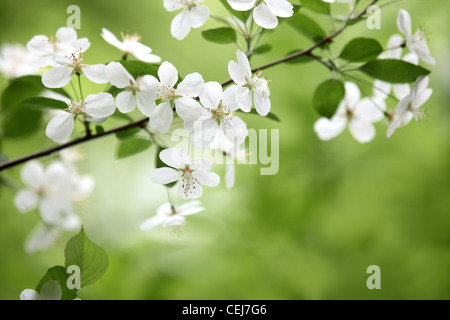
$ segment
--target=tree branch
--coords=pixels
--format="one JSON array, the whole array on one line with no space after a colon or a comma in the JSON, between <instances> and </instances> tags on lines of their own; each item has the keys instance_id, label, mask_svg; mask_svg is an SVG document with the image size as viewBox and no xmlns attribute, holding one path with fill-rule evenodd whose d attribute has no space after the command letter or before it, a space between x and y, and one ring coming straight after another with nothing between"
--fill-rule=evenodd
<instances>
[{"instance_id":1,"label":"tree branch","mask_svg":"<svg viewBox=\"0 0 450 320\"><path fill-rule=\"evenodd\" d=\"M35 159L50 155L54 153L73 146L89 141L106 136L119 132L125 131L132 128L137 127L145 128L148 125L149 117L141 120L119 127L110 130L100 134L88 135L82 138L77 139L67 143L61 144L55 147L25 156L17 159L2 163L0 163L0 172L6 169L26 162ZM344 25L327 37L316 43L309 48L292 54L283 58L259 67L252 70L253 73L259 70L263 70L305 55L311 55L312 51L326 43L331 43L335 37L341 33L346 29L347 25L344 22ZM350 17L350 20L357 19L366 14L369 7L377 3L380 0L372 0L370 4L363 10L356 15ZM227 86L234 81L230 79L220 84L223 86Z\"/></svg>"}]
</instances>

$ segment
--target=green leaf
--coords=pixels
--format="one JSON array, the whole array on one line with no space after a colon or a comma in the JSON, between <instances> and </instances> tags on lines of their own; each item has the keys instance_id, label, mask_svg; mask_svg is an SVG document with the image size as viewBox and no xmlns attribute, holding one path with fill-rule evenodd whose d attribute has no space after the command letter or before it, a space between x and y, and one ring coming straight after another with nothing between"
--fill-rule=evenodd
<instances>
[{"instance_id":1,"label":"green leaf","mask_svg":"<svg viewBox=\"0 0 450 320\"><path fill-rule=\"evenodd\" d=\"M120 140L124 140L129 138L135 135L140 132L141 129L138 127L134 127L127 130L119 132L118 132L114 135Z\"/></svg>"},{"instance_id":2,"label":"green leaf","mask_svg":"<svg viewBox=\"0 0 450 320\"><path fill-rule=\"evenodd\" d=\"M95 128L96 134L103 134L105 131L103 127L104 126L99 125L96 125Z\"/></svg>"},{"instance_id":3,"label":"green leaf","mask_svg":"<svg viewBox=\"0 0 450 320\"><path fill-rule=\"evenodd\" d=\"M72 265L79 266L81 273L81 287L83 288L95 282L104 274L108 267L108 258L104 250L89 240L85 233L83 227L78 235L73 237L67 242L65 250L65 264L66 268Z\"/></svg>"},{"instance_id":4,"label":"green leaf","mask_svg":"<svg viewBox=\"0 0 450 320\"><path fill-rule=\"evenodd\" d=\"M56 109L63 109L61 110L68 108L68 104L60 100L58 100L42 97L33 97L22 101L21 105L27 107L32 108L47 109L45 108Z\"/></svg>"},{"instance_id":5,"label":"green leaf","mask_svg":"<svg viewBox=\"0 0 450 320\"><path fill-rule=\"evenodd\" d=\"M280 118L273 113L271 112L270 112L264 117L266 118L274 121L281 122ZM240 109L239 109L234 112L237 112L245 114L249 114L256 115L260 116L255 109L251 109L250 112L245 112Z\"/></svg>"},{"instance_id":6,"label":"green leaf","mask_svg":"<svg viewBox=\"0 0 450 320\"><path fill-rule=\"evenodd\" d=\"M151 140L147 140L140 138L133 137L125 140L120 140L118 144L116 156L119 159L121 159L132 156L145 151L152 145L152 141Z\"/></svg>"},{"instance_id":7,"label":"green leaf","mask_svg":"<svg viewBox=\"0 0 450 320\"><path fill-rule=\"evenodd\" d=\"M345 88L343 83L339 80L332 79L326 81L319 86L316 90L314 94L313 101L313 105L316 110L320 115L325 117L330 118L334 115L340 103L345 95Z\"/></svg>"},{"instance_id":8,"label":"green leaf","mask_svg":"<svg viewBox=\"0 0 450 320\"><path fill-rule=\"evenodd\" d=\"M430 74L430 71L421 67L401 60L386 59L384 60L377 60L371 61L360 67L359 69L363 72L375 78L386 82L393 83L407 83L414 82L418 77L423 76Z\"/></svg>"},{"instance_id":9,"label":"green leaf","mask_svg":"<svg viewBox=\"0 0 450 320\"><path fill-rule=\"evenodd\" d=\"M313 20L307 16L299 12L296 16L289 20L289 24L293 27L298 31L308 38L316 42L323 40L327 36L324 30Z\"/></svg>"},{"instance_id":10,"label":"green leaf","mask_svg":"<svg viewBox=\"0 0 450 320\"><path fill-rule=\"evenodd\" d=\"M322 1L323 0L301 0L302 4L307 8L313 11L321 14L325 14L329 15L331 11L330 8L330 4Z\"/></svg>"},{"instance_id":11,"label":"green leaf","mask_svg":"<svg viewBox=\"0 0 450 320\"><path fill-rule=\"evenodd\" d=\"M60 88L56 89L48 89L42 84L41 77L36 75L37 76L26 76L17 78L11 81L2 94L1 105L3 111L15 109L14 108L18 105L25 99L37 96L45 90L50 90L56 93L58 93L68 98L71 98L65 90Z\"/></svg>"},{"instance_id":12,"label":"green leaf","mask_svg":"<svg viewBox=\"0 0 450 320\"><path fill-rule=\"evenodd\" d=\"M20 138L28 136L34 133L40 129L43 115L43 112L40 110L25 108L20 108L13 111L8 112L2 120L1 125L2 134L4 138Z\"/></svg>"},{"instance_id":13,"label":"green leaf","mask_svg":"<svg viewBox=\"0 0 450 320\"><path fill-rule=\"evenodd\" d=\"M41 293L41 290L45 283L49 281L56 280L61 287L62 291L62 295L61 300L72 300L76 297L76 293L75 289L68 289L67 284L67 280L70 275L66 272L66 268L62 266L55 266L50 268L41 280L35 290L39 293Z\"/></svg>"},{"instance_id":14,"label":"green leaf","mask_svg":"<svg viewBox=\"0 0 450 320\"><path fill-rule=\"evenodd\" d=\"M222 44L235 43L237 40L237 36L235 30L231 28L227 27L221 27L219 28L202 31L202 35L205 40L216 43Z\"/></svg>"},{"instance_id":15,"label":"green leaf","mask_svg":"<svg viewBox=\"0 0 450 320\"><path fill-rule=\"evenodd\" d=\"M266 44L259 46L253 50L253 53L256 54L262 54L268 52L272 49L272 46L269 44Z\"/></svg>"},{"instance_id":16,"label":"green leaf","mask_svg":"<svg viewBox=\"0 0 450 320\"><path fill-rule=\"evenodd\" d=\"M357 38L352 40L346 45L341 53L340 58L352 62L365 62L370 61L376 58L379 54L383 52L383 48L379 42L373 39L367 38Z\"/></svg>"},{"instance_id":17,"label":"green leaf","mask_svg":"<svg viewBox=\"0 0 450 320\"><path fill-rule=\"evenodd\" d=\"M228 4L227 0L220 0L220 1L229 12L240 20L245 23L252 12L251 10L245 11L237 11L231 8L232 7Z\"/></svg>"},{"instance_id":18,"label":"green leaf","mask_svg":"<svg viewBox=\"0 0 450 320\"><path fill-rule=\"evenodd\" d=\"M120 60L119 62L123 65L128 72L135 78L139 76L150 75L157 77L158 75L159 64L153 64L140 61L136 60Z\"/></svg>"}]
</instances>

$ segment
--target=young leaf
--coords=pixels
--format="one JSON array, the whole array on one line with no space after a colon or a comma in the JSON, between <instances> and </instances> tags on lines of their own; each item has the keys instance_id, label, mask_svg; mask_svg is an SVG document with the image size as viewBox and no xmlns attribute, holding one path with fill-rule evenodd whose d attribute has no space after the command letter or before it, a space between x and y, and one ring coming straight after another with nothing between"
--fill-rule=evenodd
<instances>
[{"instance_id":1,"label":"young leaf","mask_svg":"<svg viewBox=\"0 0 450 320\"><path fill-rule=\"evenodd\" d=\"M60 100L58 100L42 97L34 97L24 100L21 104L26 107L32 108L47 109L45 108L54 109L60 109L62 110L68 108L68 104Z\"/></svg>"},{"instance_id":2,"label":"young leaf","mask_svg":"<svg viewBox=\"0 0 450 320\"><path fill-rule=\"evenodd\" d=\"M67 242L65 250L65 264L66 268L72 265L79 266L81 273L81 287L83 288L97 281L105 272L108 267L108 258L104 250L89 240L85 233L83 227L78 235L73 237Z\"/></svg>"},{"instance_id":3,"label":"young leaf","mask_svg":"<svg viewBox=\"0 0 450 320\"><path fill-rule=\"evenodd\" d=\"M124 131L118 132L115 134L118 140L124 140L131 137L140 132L141 129L138 127L134 127Z\"/></svg>"},{"instance_id":4,"label":"young leaf","mask_svg":"<svg viewBox=\"0 0 450 320\"><path fill-rule=\"evenodd\" d=\"M35 290L39 293L41 293L41 290L45 283L49 281L56 280L59 284L61 286L62 292L61 300L73 300L76 296L75 289L69 289L67 286L67 280L70 276L67 272L65 267L61 266L54 266L48 270L44 276L40 281Z\"/></svg>"},{"instance_id":5,"label":"young leaf","mask_svg":"<svg viewBox=\"0 0 450 320\"><path fill-rule=\"evenodd\" d=\"M231 28L227 27L221 27L219 28L202 31L202 35L204 39L209 41L212 42L222 44L235 43L237 40L237 36L235 30Z\"/></svg>"},{"instance_id":6,"label":"young leaf","mask_svg":"<svg viewBox=\"0 0 450 320\"><path fill-rule=\"evenodd\" d=\"M332 79L326 81L319 86L316 90L313 99L313 105L316 110L320 115L325 117L330 118L334 115L340 103L345 95L345 88L343 83L339 80Z\"/></svg>"},{"instance_id":7,"label":"young leaf","mask_svg":"<svg viewBox=\"0 0 450 320\"><path fill-rule=\"evenodd\" d=\"M289 20L289 24L293 27L298 31L307 37L315 42L317 42L325 38L326 38L326 34L324 30L313 20L307 16L299 12L296 16Z\"/></svg>"},{"instance_id":8,"label":"young leaf","mask_svg":"<svg viewBox=\"0 0 450 320\"><path fill-rule=\"evenodd\" d=\"M5 117L3 118L1 123L2 133L4 138L19 138L28 136L36 132L41 127L41 123L43 115L42 110L25 108L19 108L19 109L6 113Z\"/></svg>"},{"instance_id":9,"label":"young leaf","mask_svg":"<svg viewBox=\"0 0 450 320\"><path fill-rule=\"evenodd\" d=\"M139 138L137 138L133 137L125 140L120 140L118 144L116 158L121 159L132 156L145 151L152 145L152 141Z\"/></svg>"},{"instance_id":10,"label":"young leaf","mask_svg":"<svg viewBox=\"0 0 450 320\"><path fill-rule=\"evenodd\" d=\"M376 58L383 50L381 44L377 41L373 39L367 38L357 38L352 40L346 45L341 53L340 58L352 62L365 62L370 61Z\"/></svg>"},{"instance_id":11,"label":"young leaf","mask_svg":"<svg viewBox=\"0 0 450 320\"><path fill-rule=\"evenodd\" d=\"M45 90L50 90L54 92L70 98L70 97L65 90L60 88L56 89L49 89L45 87L42 83L41 77L36 75L37 76L26 76L14 79L9 84L4 91L2 95L1 106L3 111L10 110L17 106L25 99L37 96Z\"/></svg>"},{"instance_id":12,"label":"young leaf","mask_svg":"<svg viewBox=\"0 0 450 320\"><path fill-rule=\"evenodd\" d=\"M290 60L285 61L285 63L292 64L297 64L310 62L314 60L311 56L305 54L305 55L300 56ZM289 56L293 54L304 50L301 49L299 49L290 52L284 56Z\"/></svg>"},{"instance_id":13,"label":"young leaf","mask_svg":"<svg viewBox=\"0 0 450 320\"><path fill-rule=\"evenodd\" d=\"M391 83L407 83L414 82L418 77L423 76L430 74L430 71L419 66L400 60L388 59L383 60L377 60L371 61L360 67L359 69L370 76L383 81Z\"/></svg>"},{"instance_id":14,"label":"young leaf","mask_svg":"<svg viewBox=\"0 0 450 320\"><path fill-rule=\"evenodd\" d=\"M156 77L159 75L157 73L160 65L148 63L136 60L120 60L119 62L123 65L128 72L135 78L139 76L148 75L152 75Z\"/></svg>"},{"instance_id":15,"label":"young leaf","mask_svg":"<svg viewBox=\"0 0 450 320\"><path fill-rule=\"evenodd\" d=\"M272 46L269 44L266 44L259 46L253 50L253 53L256 54L262 54L268 52L272 49Z\"/></svg>"},{"instance_id":16,"label":"young leaf","mask_svg":"<svg viewBox=\"0 0 450 320\"><path fill-rule=\"evenodd\" d=\"M301 0L302 4L307 8L313 11L321 14L325 14L329 15L331 11L330 8L330 4L322 1L323 0Z\"/></svg>"}]
</instances>

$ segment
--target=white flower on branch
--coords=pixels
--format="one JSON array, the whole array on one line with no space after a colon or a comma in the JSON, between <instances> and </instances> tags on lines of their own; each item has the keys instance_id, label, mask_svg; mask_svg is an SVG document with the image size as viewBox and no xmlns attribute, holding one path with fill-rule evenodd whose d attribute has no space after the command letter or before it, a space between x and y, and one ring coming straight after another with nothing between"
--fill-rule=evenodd
<instances>
[{"instance_id":1,"label":"white flower on branch","mask_svg":"<svg viewBox=\"0 0 450 320\"><path fill-rule=\"evenodd\" d=\"M144 221L140 225L140 229L144 231L152 229L160 225L164 227L172 227L174 232L178 230L184 226L186 221L185 217L191 215L204 211L204 209L201 205L200 201L190 201L178 207L174 206L170 203L166 203L158 207L156 215Z\"/></svg>"},{"instance_id":2,"label":"white flower on branch","mask_svg":"<svg viewBox=\"0 0 450 320\"><path fill-rule=\"evenodd\" d=\"M116 100L116 105L120 112L125 113L133 111L137 105L140 111L148 118L156 107L155 101L156 99L156 94L154 90L155 81L158 81L153 77L148 75L134 79L124 67L118 62L110 62L106 68L106 75L110 83L119 88L125 90L117 95Z\"/></svg>"},{"instance_id":3,"label":"white flower on branch","mask_svg":"<svg viewBox=\"0 0 450 320\"><path fill-rule=\"evenodd\" d=\"M323 117L316 121L314 125L314 129L320 139L327 141L332 139L339 135L348 126L351 134L359 143L366 143L371 141L375 136L375 128L373 124L383 119L386 106L381 96L375 96L371 98L365 98L361 100L361 93L357 85L351 82L345 82L345 88L346 92L343 100L338 107L334 116L330 119Z\"/></svg>"},{"instance_id":4,"label":"white flower on branch","mask_svg":"<svg viewBox=\"0 0 450 320\"><path fill-rule=\"evenodd\" d=\"M37 73L37 68L31 66L30 64L34 57L20 44L3 44L0 48L0 71L6 78L11 79L28 75L33 75Z\"/></svg>"},{"instance_id":5,"label":"white flower on branch","mask_svg":"<svg viewBox=\"0 0 450 320\"><path fill-rule=\"evenodd\" d=\"M423 118L426 116L425 110L421 107L428 101L434 91L428 87L429 81L429 77L419 77L415 82L409 94L404 97L399 103L395 111L395 119L392 123L388 129L387 133L387 137L390 138L397 128L405 126L414 118L419 122Z\"/></svg>"},{"instance_id":6,"label":"white flower on branch","mask_svg":"<svg viewBox=\"0 0 450 320\"><path fill-rule=\"evenodd\" d=\"M203 191L202 186L217 186L220 182L220 177L215 173L209 172L214 166L208 161L201 159L191 161L188 156L183 150L175 148L171 148L161 151L159 156L162 162L168 165L169 167L158 168L153 170L150 175L150 179L154 182L163 185L178 181L178 190L181 198L187 200L201 197Z\"/></svg>"},{"instance_id":7,"label":"white flower on branch","mask_svg":"<svg viewBox=\"0 0 450 320\"><path fill-rule=\"evenodd\" d=\"M41 288L40 293L32 289L25 289L20 295L20 300L61 300L62 296L62 288L57 280L50 280L43 284Z\"/></svg>"},{"instance_id":8,"label":"white flower on branch","mask_svg":"<svg viewBox=\"0 0 450 320\"><path fill-rule=\"evenodd\" d=\"M275 28L278 24L278 17L286 18L293 16L293 5L289 1L285 0L227 0L229 5L235 10L240 11L247 11L252 9L256 6L253 12L253 18L256 23L261 27L267 29L271 29Z\"/></svg>"},{"instance_id":9,"label":"white flower on branch","mask_svg":"<svg viewBox=\"0 0 450 320\"><path fill-rule=\"evenodd\" d=\"M107 66L102 64L90 65L83 64L84 56L82 52L78 51L68 56L58 58L60 65L46 72L42 77L42 81L45 86L49 88L61 88L68 84L71 80L73 74L81 74L87 77L91 81L95 83L106 83L108 80L105 71Z\"/></svg>"},{"instance_id":10,"label":"white flower on branch","mask_svg":"<svg viewBox=\"0 0 450 320\"><path fill-rule=\"evenodd\" d=\"M161 102L154 110L150 116L150 126L161 133L166 133L169 129L173 120L173 108L175 108L176 112L185 122L185 126L187 130L192 126L195 119L190 118L192 114L195 114L194 110L202 110L201 105L192 98L198 97L203 89L204 83L202 76L198 73L193 73L189 74L175 87L178 80L178 70L170 63L166 61L160 65L158 72L159 82L155 77L151 76L149 81L152 87L152 91L156 95L156 99Z\"/></svg>"},{"instance_id":11,"label":"white flower on branch","mask_svg":"<svg viewBox=\"0 0 450 320\"><path fill-rule=\"evenodd\" d=\"M77 119L81 114L82 116L87 115L96 118L102 118L107 117L113 114L115 110L114 98L108 93L102 92L96 95L92 94L90 95L83 101L72 101L68 104L68 108L63 111L61 110L58 115L51 119L46 128L46 134L49 138L58 143L64 142L71 134L74 128L75 119Z\"/></svg>"},{"instance_id":12,"label":"white flower on branch","mask_svg":"<svg viewBox=\"0 0 450 320\"><path fill-rule=\"evenodd\" d=\"M199 115L195 109L192 112L191 118L197 119L194 124L191 136L191 140L193 144L199 147L204 148L210 145L221 131L231 143L242 144L247 136L248 132L245 122L233 115L233 111L235 111L239 108L236 102L235 96L236 86L228 88L222 93L222 86L216 82L207 82L200 96L200 100L204 107Z\"/></svg>"},{"instance_id":13,"label":"white flower on branch","mask_svg":"<svg viewBox=\"0 0 450 320\"><path fill-rule=\"evenodd\" d=\"M179 13L173 20L171 24L171 32L172 36L179 40L184 39L188 34L191 28L198 28L202 26L208 19L210 14L210 10L205 6L197 4L204 1L202 0L164 0L164 6L166 10L170 12L179 10L183 8L183 12Z\"/></svg>"},{"instance_id":14,"label":"white flower on branch","mask_svg":"<svg viewBox=\"0 0 450 320\"><path fill-rule=\"evenodd\" d=\"M123 55L126 56L129 54L133 54L138 60L149 63L157 63L161 62L161 57L151 54L152 50L151 48L139 42L140 38L138 35L127 35L129 34L122 35L123 41L118 40L116 36L112 32L105 28L102 28L102 36L105 41L122 51Z\"/></svg>"},{"instance_id":15,"label":"white flower on branch","mask_svg":"<svg viewBox=\"0 0 450 320\"><path fill-rule=\"evenodd\" d=\"M58 59L62 57L70 55L76 51L83 52L89 48L90 44L89 40L86 38L77 39L77 34L74 28L61 27L63 28L58 29L55 38L42 35L34 36L27 44L27 50L34 56L34 60L31 65L38 68L50 66L58 66L59 64Z\"/></svg>"},{"instance_id":16,"label":"white flower on branch","mask_svg":"<svg viewBox=\"0 0 450 320\"><path fill-rule=\"evenodd\" d=\"M236 101L240 109L246 112L250 112L254 100L256 110L260 115L265 116L270 112L271 104L269 97L270 95L270 91L268 87L268 81L257 72L252 78L252 73L249 61L245 53L239 50L237 50L236 54L238 62L230 61L228 65L228 70L232 80L238 85L235 91Z\"/></svg>"},{"instance_id":17,"label":"white flower on branch","mask_svg":"<svg viewBox=\"0 0 450 320\"><path fill-rule=\"evenodd\" d=\"M406 45L411 52L417 55L425 62L430 64L435 65L436 63L435 59L430 55L430 51L427 45L426 41L426 37L420 27L413 36L412 34L412 25L411 18L408 12L404 9L400 9L397 20L397 25L400 31L406 38Z\"/></svg>"},{"instance_id":18,"label":"white flower on branch","mask_svg":"<svg viewBox=\"0 0 450 320\"><path fill-rule=\"evenodd\" d=\"M52 162L46 169L39 162L31 161L25 165L21 172L21 177L27 188L19 190L15 198L14 202L19 211L23 213L30 211L38 207L40 216L45 225L57 227L66 230L74 230L80 226L80 219L75 213L73 205L85 197L92 191L93 181L89 176L78 176L59 161Z\"/></svg>"}]
</instances>

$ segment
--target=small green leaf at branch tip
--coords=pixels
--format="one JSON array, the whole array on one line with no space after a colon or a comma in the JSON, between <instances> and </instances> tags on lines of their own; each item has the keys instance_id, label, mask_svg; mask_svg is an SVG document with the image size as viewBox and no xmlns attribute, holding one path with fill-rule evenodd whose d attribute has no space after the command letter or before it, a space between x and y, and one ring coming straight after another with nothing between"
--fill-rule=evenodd
<instances>
[{"instance_id":1,"label":"small green leaf at branch tip","mask_svg":"<svg viewBox=\"0 0 450 320\"><path fill-rule=\"evenodd\" d=\"M313 105L315 109L320 115L324 117L331 118L335 113L340 103L345 95L345 88L343 82L335 79L331 79L324 82L317 88L314 94L313 101Z\"/></svg>"},{"instance_id":2,"label":"small green leaf at branch tip","mask_svg":"<svg viewBox=\"0 0 450 320\"><path fill-rule=\"evenodd\" d=\"M237 37L236 32L234 29L227 27L221 27L219 28L206 30L201 33L203 38L208 41L216 43L221 44L235 43L237 41Z\"/></svg>"},{"instance_id":3,"label":"small green leaf at branch tip","mask_svg":"<svg viewBox=\"0 0 450 320\"><path fill-rule=\"evenodd\" d=\"M401 60L387 59L382 60L377 60L371 61L365 64L358 69L372 77L386 82L393 83L410 83L414 81L421 76L425 76L430 74L430 71L422 67Z\"/></svg>"},{"instance_id":4,"label":"small green leaf at branch tip","mask_svg":"<svg viewBox=\"0 0 450 320\"><path fill-rule=\"evenodd\" d=\"M104 250L94 243L89 240L85 233L83 227L78 235L76 235L67 242L65 250L65 264L66 268L70 266L79 266L81 273L81 289L96 282L107 270L109 263L108 258Z\"/></svg>"},{"instance_id":5,"label":"small green leaf at branch tip","mask_svg":"<svg viewBox=\"0 0 450 320\"><path fill-rule=\"evenodd\" d=\"M123 65L126 70L135 78L139 76L150 75L156 76L157 78L158 74L159 65L157 64L148 63L136 60L120 60L119 62Z\"/></svg>"},{"instance_id":6,"label":"small green leaf at branch tip","mask_svg":"<svg viewBox=\"0 0 450 320\"><path fill-rule=\"evenodd\" d=\"M104 133L105 131L103 127L104 126L98 125L96 125L95 128L96 135L97 134L99 135Z\"/></svg>"},{"instance_id":7,"label":"small green leaf at branch tip","mask_svg":"<svg viewBox=\"0 0 450 320\"><path fill-rule=\"evenodd\" d=\"M256 54L262 54L270 51L271 49L272 51L272 46L269 44L265 44L263 45L256 47L258 48L253 49L253 53Z\"/></svg>"},{"instance_id":8,"label":"small green leaf at branch tip","mask_svg":"<svg viewBox=\"0 0 450 320\"><path fill-rule=\"evenodd\" d=\"M76 297L76 293L75 289L69 289L67 286L67 281L70 275L67 272L66 268L63 266L54 266L48 270L44 276L40 281L35 290L39 293L41 293L41 290L45 283L49 281L56 280L61 287L62 293L61 300L72 300Z\"/></svg>"},{"instance_id":9,"label":"small green leaf at branch tip","mask_svg":"<svg viewBox=\"0 0 450 320\"><path fill-rule=\"evenodd\" d=\"M289 20L289 24L295 29L314 42L318 42L326 38L327 35L320 25L312 19L306 15L301 13L299 13ZM328 45L326 42L324 46Z\"/></svg>"},{"instance_id":10,"label":"small green leaf at branch tip","mask_svg":"<svg viewBox=\"0 0 450 320\"><path fill-rule=\"evenodd\" d=\"M315 60L308 54L304 54L298 57L285 61L285 63L292 64L296 64L307 63ZM305 51L303 49L299 49L290 52L285 55L286 56L290 56L296 53Z\"/></svg>"},{"instance_id":11,"label":"small green leaf at branch tip","mask_svg":"<svg viewBox=\"0 0 450 320\"><path fill-rule=\"evenodd\" d=\"M350 62L365 62L370 61L374 59L379 56L379 54L383 52L383 49L381 45L377 40L369 38L357 38L352 40L345 46L340 55L340 58L346 60Z\"/></svg>"},{"instance_id":12,"label":"small green leaf at branch tip","mask_svg":"<svg viewBox=\"0 0 450 320\"><path fill-rule=\"evenodd\" d=\"M33 97L22 101L21 105L25 107L34 108L47 109L58 109L62 110L68 108L68 104L62 101L44 97Z\"/></svg>"},{"instance_id":13,"label":"small green leaf at branch tip","mask_svg":"<svg viewBox=\"0 0 450 320\"><path fill-rule=\"evenodd\" d=\"M145 151L151 147L153 141L135 137L131 137L128 139L120 140L118 143L117 149L116 156L117 159L121 159L129 157L140 153Z\"/></svg>"}]
</instances>

